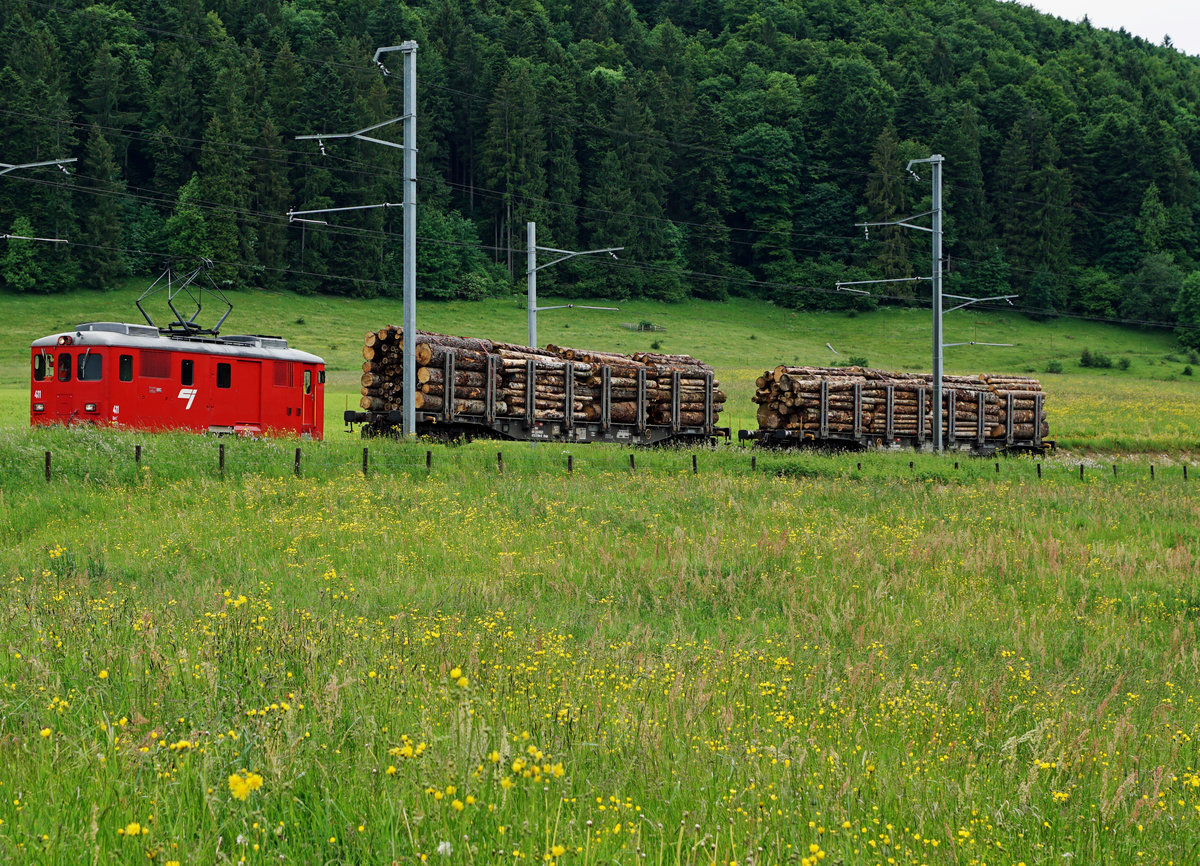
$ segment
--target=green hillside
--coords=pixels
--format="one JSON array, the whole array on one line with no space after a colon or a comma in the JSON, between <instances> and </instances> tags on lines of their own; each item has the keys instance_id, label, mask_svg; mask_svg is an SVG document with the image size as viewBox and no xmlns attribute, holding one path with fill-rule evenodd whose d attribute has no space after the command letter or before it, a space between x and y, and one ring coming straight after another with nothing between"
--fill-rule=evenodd
<instances>
[{"instance_id":1,"label":"green hillside","mask_svg":"<svg viewBox=\"0 0 1200 866\"><path fill-rule=\"evenodd\" d=\"M1065 318L1036 323L1014 313L960 311L946 315L946 341L1013 343L1011 347L964 346L945 349L947 372L1007 371L1038 374L1048 391L1051 423L1055 437L1074 449L1200 450L1200 375L1187 376L1184 369L1200 367L1165 331L1126 328ZM539 342L625 352L654 348L691 354L713 364L731 401L724 422L736 427L754 428L753 379L778 363L830 364L860 356L876 367L897 370L928 370L931 362L929 312L893 309L859 313L799 312L758 300L736 299L725 303L698 301L676 304L622 301L619 312L568 310L545 312L539 318ZM326 427L328 435L340 435L342 409L357 405L363 333L402 320L401 304L391 299L364 300L245 291L232 296L235 308L224 331L280 334L297 347L323 356L328 368ZM28 345L35 338L90 320L134 321L140 284L107 294L81 292L33 298L2 298L0 308L10 337L0 349L0 419L6 424L26 424L28 392ZM527 337L524 298L510 297L476 302L422 302L417 324L426 329L523 343ZM1109 357L1111 369L1084 369L1079 363L1084 349ZM646 320L666 328L661 332L636 332L622 326ZM1053 361L1061 365L1063 373L1044 373Z\"/></svg>"},{"instance_id":2,"label":"green hillside","mask_svg":"<svg viewBox=\"0 0 1200 866\"><path fill-rule=\"evenodd\" d=\"M928 237L896 227L873 229L868 239L855 225L929 210L930 174L907 175L908 159L945 156L946 246L950 286L979 296L1016 292L1022 309L1069 311L1111 319L1200 325L1200 274L1189 294L1182 288L1200 247L1200 60L1128 35L1062 21L1019 4L992 0L767 0L750 4L684 0L582 0L498 4L467 0L295 0L122 0L96 5L6 0L0 31L0 138L12 163L76 157L68 177L52 167L11 172L0 182L0 230L17 235L70 239L70 247L10 240L0 252L0 288L21 293L111 287L124 275L153 273L165 255L208 256L231 284L361 297L394 296L400 268L400 211L401 179L399 150L356 139L297 140L297 136L366 130L395 143L402 112L401 57L388 53L383 72L370 60L376 47L418 42L419 287L429 300L502 295L521 277L525 222L535 221L542 245L571 249L623 246L621 261L579 260L547 274L579 295L673 300L748 295L807 310L843 307L848 299L829 294L835 280L929 274ZM289 210L369 207L327 216L326 224L288 222ZM886 293L901 302L928 294L922 283L892 283Z\"/></svg>"}]
</instances>

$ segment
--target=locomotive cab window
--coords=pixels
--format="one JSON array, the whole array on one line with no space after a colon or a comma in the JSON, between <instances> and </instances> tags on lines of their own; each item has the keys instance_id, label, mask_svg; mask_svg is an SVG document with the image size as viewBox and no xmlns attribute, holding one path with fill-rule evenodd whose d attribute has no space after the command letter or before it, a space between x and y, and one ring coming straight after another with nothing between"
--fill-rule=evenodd
<instances>
[{"instance_id":1,"label":"locomotive cab window","mask_svg":"<svg viewBox=\"0 0 1200 866\"><path fill-rule=\"evenodd\" d=\"M100 381L102 378L102 357L98 354L88 352L84 352L78 356L77 367L77 378L81 381Z\"/></svg>"},{"instance_id":2,"label":"locomotive cab window","mask_svg":"<svg viewBox=\"0 0 1200 866\"><path fill-rule=\"evenodd\" d=\"M218 388L227 389L231 387L231 365L228 363L217 363L216 384Z\"/></svg>"},{"instance_id":3,"label":"locomotive cab window","mask_svg":"<svg viewBox=\"0 0 1200 866\"><path fill-rule=\"evenodd\" d=\"M54 355L44 352L34 356L33 367L34 377L35 381L44 381L54 378Z\"/></svg>"},{"instance_id":4,"label":"locomotive cab window","mask_svg":"<svg viewBox=\"0 0 1200 866\"><path fill-rule=\"evenodd\" d=\"M304 370L303 382L304 392L307 396L312 393L312 370Z\"/></svg>"},{"instance_id":5,"label":"locomotive cab window","mask_svg":"<svg viewBox=\"0 0 1200 866\"><path fill-rule=\"evenodd\" d=\"M65 382L69 382L71 379L72 366L70 353L60 353L58 360L58 381Z\"/></svg>"},{"instance_id":6,"label":"locomotive cab window","mask_svg":"<svg viewBox=\"0 0 1200 866\"><path fill-rule=\"evenodd\" d=\"M181 361L180 378L181 385L186 386L190 386L194 384L194 361L189 359L185 359Z\"/></svg>"},{"instance_id":7,"label":"locomotive cab window","mask_svg":"<svg viewBox=\"0 0 1200 866\"><path fill-rule=\"evenodd\" d=\"M119 356L118 370L120 382L131 382L133 379L133 355L123 354Z\"/></svg>"},{"instance_id":8,"label":"locomotive cab window","mask_svg":"<svg viewBox=\"0 0 1200 866\"><path fill-rule=\"evenodd\" d=\"M318 373L318 384L325 384L325 370L321 369Z\"/></svg>"}]
</instances>

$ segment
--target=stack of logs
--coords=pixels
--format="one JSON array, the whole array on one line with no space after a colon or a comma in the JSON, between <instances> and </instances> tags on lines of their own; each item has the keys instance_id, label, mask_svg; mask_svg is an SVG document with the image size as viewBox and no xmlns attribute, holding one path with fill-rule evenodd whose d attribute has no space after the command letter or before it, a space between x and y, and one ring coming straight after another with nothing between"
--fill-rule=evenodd
<instances>
[{"instance_id":1,"label":"stack of logs","mask_svg":"<svg viewBox=\"0 0 1200 866\"><path fill-rule=\"evenodd\" d=\"M534 362L534 419L546 421L564 421L567 367L573 364L573 421L599 421L601 417L602 367L610 368L610 420L615 423L636 423L638 373L644 370L647 415L646 424L671 424L674 374L679 373L680 426L704 425L706 378L712 374L712 368L689 356L648 353L621 354L589 351L549 345L545 349L420 331L415 352L417 392L414 401L417 412L442 413L446 396L445 361L448 353L454 356L454 414L484 415L486 411L488 356L494 356L495 415L526 417L528 361ZM365 334L360 407L373 411L393 411L402 408L403 331L395 325ZM723 407L725 396L713 382L713 424Z\"/></svg>"},{"instance_id":2,"label":"stack of logs","mask_svg":"<svg viewBox=\"0 0 1200 866\"><path fill-rule=\"evenodd\" d=\"M756 416L761 429L812 431L820 429L821 383L827 384L827 429L832 433L854 433L855 386L861 386L859 432L864 435L885 435L887 424L887 387L893 388L892 432L896 436L917 436L919 419L924 419L924 433L932 435L932 376L926 375L894 373L859 367L796 367L781 365L757 378L754 402L760 405ZM1045 412L1035 421L1036 397L1043 392L1037 379L1012 375L988 374L976 376L943 376L942 431L948 431L949 394L954 393L955 429L961 434L973 437L978 429L979 395L983 395L985 436L991 439L1006 438L1009 394L1013 396L1013 434L1015 439L1034 439L1035 423L1040 425L1040 437L1049 436ZM925 389L925 407L918 407L919 389Z\"/></svg>"}]
</instances>

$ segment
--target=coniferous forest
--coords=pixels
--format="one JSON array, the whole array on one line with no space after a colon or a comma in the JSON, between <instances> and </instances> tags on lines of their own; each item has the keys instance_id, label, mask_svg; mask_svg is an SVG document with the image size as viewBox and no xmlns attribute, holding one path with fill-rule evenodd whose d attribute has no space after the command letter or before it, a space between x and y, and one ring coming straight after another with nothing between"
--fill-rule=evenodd
<instances>
[{"instance_id":1,"label":"coniferous forest","mask_svg":"<svg viewBox=\"0 0 1200 866\"><path fill-rule=\"evenodd\" d=\"M156 274L167 256L206 256L226 284L368 297L400 293L401 209L379 208L330 215L325 226L287 221L286 211L401 201L401 150L351 139L295 140L298 135L351 132L402 114L401 59L394 53L387 76L370 60L377 47L418 41L419 293L424 298L473 298L512 291L524 276L525 221L537 221L539 244L569 249L625 246L619 261L578 258L543 274L543 285L597 297L714 298L751 294L801 309L928 299L927 282L891 282L870 299L833 292L837 280L921 276L931 272L929 234L901 228L854 228L930 210L929 172L905 173L908 159L944 155L948 290L987 296L1014 292L1029 315L1073 314L1133 322L1178 323L1185 343L1198 341L1200 318L1200 60L1126 34L1075 24L996 0L518 0L294 0L127 0L90 4L68 0L0 0L0 162L12 165L77 156L67 174L51 166L0 175L0 234L69 239L71 244L0 241L0 284L11 293L106 287L127 275ZM399 142L399 123L378 132Z\"/></svg>"}]
</instances>

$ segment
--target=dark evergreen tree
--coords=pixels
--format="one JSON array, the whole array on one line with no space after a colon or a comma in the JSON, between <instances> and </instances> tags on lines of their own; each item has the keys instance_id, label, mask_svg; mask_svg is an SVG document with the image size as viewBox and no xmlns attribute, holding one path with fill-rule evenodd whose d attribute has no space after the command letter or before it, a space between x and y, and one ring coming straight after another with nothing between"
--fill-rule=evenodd
<instances>
[{"instance_id":1,"label":"dark evergreen tree","mask_svg":"<svg viewBox=\"0 0 1200 866\"><path fill-rule=\"evenodd\" d=\"M491 222L496 243L507 251L507 267L511 275L515 267L514 252L524 235L525 222L542 222L546 195L546 146L531 66L527 61L514 60L497 86L490 111L489 123L482 145L482 172L485 185L493 192L495 205Z\"/></svg>"},{"instance_id":2,"label":"dark evergreen tree","mask_svg":"<svg viewBox=\"0 0 1200 866\"><path fill-rule=\"evenodd\" d=\"M1178 324L1177 335L1181 344L1187 348L1200 351L1200 271L1193 271L1186 277L1181 285L1174 309Z\"/></svg>"},{"instance_id":3,"label":"dark evergreen tree","mask_svg":"<svg viewBox=\"0 0 1200 866\"><path fill-rule=\"evenodd\" d=\"M92 125L86 145L85 155L80 165L80 172L88 186L88 197L81 209L83 234L80 254L83 284L90 289L111 290L119 278L128 272L121 244L123 236L123 211L121 198L124 188L111 146L97 125Z\"/></svg>"},{"instance_id":4,"label":"dark evergreen tree","mask_svg":"<svg viewBox=\"0 0 1200 866\"><path fill-rule=\"evenodd\" d=\"M25 240L33 237L33 226L26 217L18 217L13 222L8 234L15 236L3 241L5 245L0 262L0 284L8 291L16 293L44 292L50 289L46 276L48 264L41 252L45 245L35 240Z\"/></svg>"},{"instance_id":5,"label":"dark evergreen tree","mask_svg":"<svg viewBox=\"0 0 1200 866\"><path fill-rule=\"evenodd\" d=\"M869 220L875 222L891 221L906 215L906 184L895 131L889 124L879 135L870 161L871 172L866 185L866 198ZM909 230L896 226L887 226L876 229L872 264L883 279L907 277L912 275L909 244ZM912 296L916 286L909 284L898 284L890 290L893 295Z\"/></svg>"}]
</instances>

